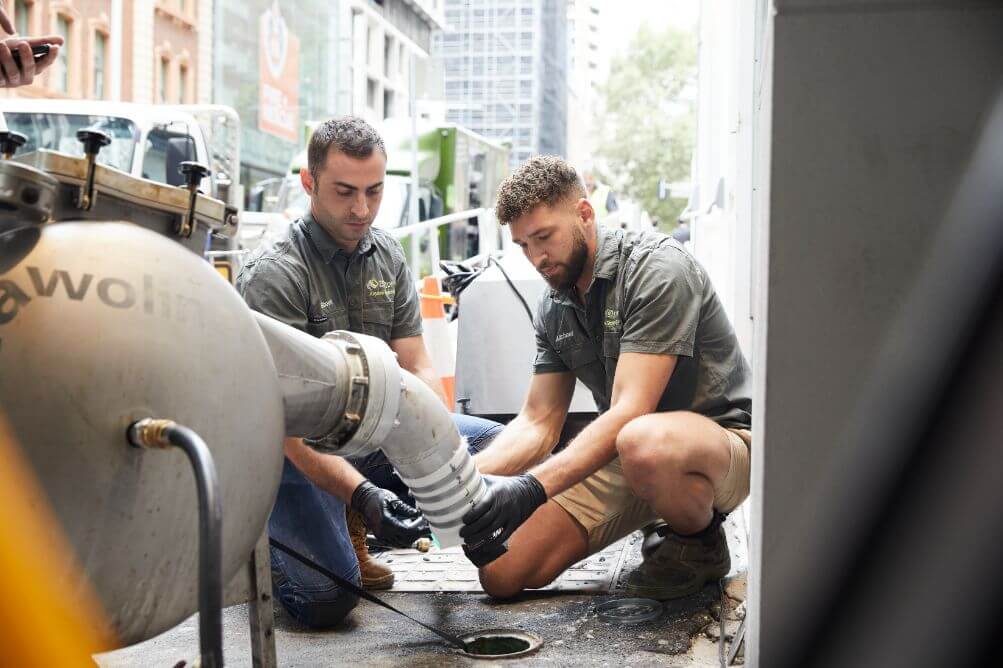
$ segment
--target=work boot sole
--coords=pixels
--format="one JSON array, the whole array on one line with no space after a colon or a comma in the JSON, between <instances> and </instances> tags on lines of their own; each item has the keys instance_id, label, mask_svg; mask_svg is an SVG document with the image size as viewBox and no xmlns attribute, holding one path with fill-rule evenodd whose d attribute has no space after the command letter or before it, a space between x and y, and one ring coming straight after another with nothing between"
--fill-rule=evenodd
<instances>
[{"instance_id":1,"label":"work boot sole","mask_svg":"<svg viewBox=\"0 0 1003 668\"><path fill-rule=\"evenodd\" d=\"M693 595L699 592L709 583L719 580L721 576L715 577L697 578L685 586L672 588L653 586L638 586L632 585L628 582L625 587L625 592L633 597L653 599L659 601L665 601L683 598Z\"/></svg>"},{"instance_id":2,"label":"work boot sole","mask_svg":"<svg viewBox=\"0 0 1003 668\"><path fill-rule=\"evenodd\" d=\"M643 563L627 576L625 590L630 595L663 601L686 597L697 593L707 585L727 575L731 565L726 536L720 525L720 519L716 519L714 524L707 529L712 533L701 537L685 537L676 535L657 527L645 539L642 546Z\"/></svg>"},{"instance_id":3,"label":"work boot sole","mask_svg":"<svg viewBox=\"0 0 1003 668\"><path fill-rule=\"evenodd\" d=\"M388 575L376 577L368 577L363 576L361 579L362 587L368 590L384 590L391 589L395 581L395 577L393 573Z\"/></svg>"}]
</instances>

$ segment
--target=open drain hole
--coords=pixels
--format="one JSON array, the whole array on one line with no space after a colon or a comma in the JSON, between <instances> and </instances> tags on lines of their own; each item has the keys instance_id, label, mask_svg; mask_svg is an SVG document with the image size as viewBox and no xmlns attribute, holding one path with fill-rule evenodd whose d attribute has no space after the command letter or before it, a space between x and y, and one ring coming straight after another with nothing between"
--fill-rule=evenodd
<instances>
[{"instance_id":1,"label":"open drain hole","mask_svg":"<svg viewBox=\"0 0 1003 668\"><path fill-rule=\"evenodd\" d=\"M537 635L516 629L491 629L472 633L463 637L466 648L465 654L473 658L494 659L509 658L527 655L539 649L544 641Z\"/></svg>"},{"instance_id":2,"label":"open drain hole","mask_svg":"<svg viewBox=\"0 0 1003 668\"><path fill-rule=\"evenodd\" d=\"M529 649L530 645L529 641L518 638L503 636L491 637L483 637L467 643L467 652L473 654L489 656L494 656L514 654Z\"/></svg>"}]
</instances>

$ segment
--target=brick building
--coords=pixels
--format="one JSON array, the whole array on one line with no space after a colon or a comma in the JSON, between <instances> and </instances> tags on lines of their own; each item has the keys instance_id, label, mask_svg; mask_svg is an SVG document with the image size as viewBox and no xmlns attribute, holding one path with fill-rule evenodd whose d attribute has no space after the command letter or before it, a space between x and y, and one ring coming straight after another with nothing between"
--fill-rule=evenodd
<instances>
[{"instance_id":1,"label":"brick building","mask_svg":"<svg viewBox=\"0 0 1003 668\"><path fill-rule=\"evenodd\" d=\"M5 7L21 35L61 34L67 41L58 62L29 86L0 91L0 97L45 97L139 102L194 103L211 101L211 56L213 19L212 0L9 0Z\"/></svg>"}]
</instances>

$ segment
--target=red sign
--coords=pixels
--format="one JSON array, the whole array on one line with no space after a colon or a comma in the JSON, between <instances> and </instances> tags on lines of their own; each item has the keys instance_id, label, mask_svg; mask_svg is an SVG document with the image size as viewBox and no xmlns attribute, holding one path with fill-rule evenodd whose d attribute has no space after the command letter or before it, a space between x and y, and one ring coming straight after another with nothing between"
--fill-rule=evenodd
<instances>
[{"instance_id":1,"label":"red sign","mask_svg":"<svg viewBox=\"0 0 1003 668\"><path fill-rule=\"evenodd\" d=\"M259 23L259 64L260 70L258 126L260 130L297 143L299 136L298 94L299 78L299 39L289 31L276 0L271 7L262 14Z\"/></svg>"}]
</instances>

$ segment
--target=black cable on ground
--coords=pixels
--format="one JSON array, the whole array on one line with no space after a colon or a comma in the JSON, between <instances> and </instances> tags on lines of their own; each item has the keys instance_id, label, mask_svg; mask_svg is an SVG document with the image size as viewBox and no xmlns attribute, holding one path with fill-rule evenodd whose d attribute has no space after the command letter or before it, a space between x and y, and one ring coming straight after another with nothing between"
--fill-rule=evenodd
<instances>
[{"instance_id":1,"label":"black cable on ground","mask_svg":"<svg viewBox=\"0 0 1003 668\"><path fill-rule=\"evenodd\" d=\"M269 536L269 542L271 546L293 558L312 569L320 573L345 589L364 599L390 610L404 617L437 635L451 645L465 651L467 650L466 645L460 638L420 621L389 604L348 580L339 576L328 569L290 547Z\"/></svg>"}]
</instances>

